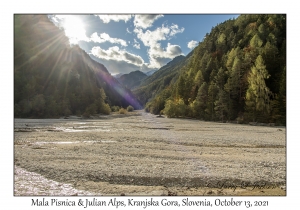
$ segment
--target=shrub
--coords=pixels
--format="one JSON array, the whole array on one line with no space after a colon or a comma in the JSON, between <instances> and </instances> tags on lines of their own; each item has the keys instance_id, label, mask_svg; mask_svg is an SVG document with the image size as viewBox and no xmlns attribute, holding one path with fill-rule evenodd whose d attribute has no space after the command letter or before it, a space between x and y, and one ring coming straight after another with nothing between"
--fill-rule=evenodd
<instances>
[{"instance_id":1,"label":"shrub","mask_svg":"<svg viewBox=\"0 0 300 210\"><path fill-rule=\"evenodd\" d=\"M163 110L161 110L159 115L164 115L164 114Z\"/></svg>"},{"instance_id":2,"label":"shrub","mask_svg":"<svg viewBox=\"0 0 300 210\"><path fill-rule=\"evenodd\" d=\"M148 102L145 107L144 109L146 113L147 111L149 114L150 110L150 103Z\"/></svg>"},{"instance_id":3,"label":"shrub","mask_svg":"<svg viewBox=\"0 0 300 210\"><path fill-rule=\"evenodd\" d=\"M109 115L111 111L111 109L109 105L108 104L104 104L104 105L101 111L104 115L105 114Z\"/></svg>"},{"instance_id":4,"label":"shrub","mask_svg":"<svg viewBox=\"0 0 300 210\"><path fill-rule=\"evenodd\" d=\"M134 109L130 104L127 108L128 113L129 112L132 112Z\"/></svg>"},{"instance_id":5,"label":"shrub","mask_svg":"<svg viewBox=\"0 0 300 210\"><path fill-rule=\"evenodd\" d=\"M88 118L92 115L95 115L97 112L97 106L94 104L90 104L85 110L84 114L83 112L83 117Z\"/></svg>"},{"instance_id":6,"label":"shrub","mask_svg":"<svg viewBox=\"0 0 300 210\"><path fill-rule=\"evenodd\" d=\"M176 117L176 110L175 112L176 107L175 103L171 100L168 100L166 103L165 107L163 111L165 115L171 118Z\"/></svg>"},{"instance_id":7,"label":"shrub","mask_svg":"<svg viewBox=\"0 0 300 210\"><path fill-rule=\"evenodd\" d=\"M120 108L119 110L119 114L126 114L127 112L127 110L123 108Z\"/></svg>"},{"instance_id":8,"label":"shrub","mask_svg":"<svg viewBox=\"0 0 300 210\"><path fill-rule=\"evenodd\" d=\"M111 108L112 112L118 112L120 108L119 106L112 106Z\"/></svg>"}]
</instances>

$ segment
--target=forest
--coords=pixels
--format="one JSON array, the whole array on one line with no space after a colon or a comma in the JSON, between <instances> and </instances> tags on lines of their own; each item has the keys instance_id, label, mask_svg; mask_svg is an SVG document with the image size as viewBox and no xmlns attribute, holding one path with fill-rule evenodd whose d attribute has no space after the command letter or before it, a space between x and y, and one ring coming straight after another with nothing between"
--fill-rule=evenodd
<instances>
[{"instance_id":1,"label":"forest","mask_svg":"<svg viewBox=\"0 0 300 210\"><path fill-rule=\"evenodd\" d=\"M89 55L78 46L70 46L68 38L65 35L63 30L57 27L48 19L47 15L14 15L14 116L24 118L56 118L62 116L76 115L88 117L96 113L109 114L112 106L117 106L126 108L130 105L136 108L141 108L131 91L123 86L113 77L109 73L105 66L91 59Z\"/></svg>"},{"instance_id":2,"label":"forest","mask_svg":"<svg viewBox=\"0 0 300 210\"><path fill-rule=\"evenodd\" d=\"M278 14L270 14L266 15L258 14L241 15L237 18L228 20L212 28L211 32L207 34L194 50L177 65L171 68L170 73L160 77L160 81L156 80L138 88L133 91L145 106L145 110L154 114L163 114L169 117L185 117L211 121L247 123L252 122L273 123L279 125L286 124L286 15ZM149 80L159 74L165 72L164 67L147 79Z\"/></svg>"},{"instance_id":3,"label":"forest","mask_svg":"<svg viewBox=\"0 0 300 210\"><path fill-rule=\"evenodd\" d=\"M57 27L44 15L14 15L14 116L24 118L32 117L45 118L52 118L71 115L88 116L98 113L107 114L111 113L111 107L126 107L130 105L137 109L145 108L147 112L154 114L163 114L168 117L192 118L210 121L230 122L234 121L240 123L256 122L282 124L286 124L286 15L278 14L244 14L235 19L230 19L213 27L198 45L187 56L178 56L150 76L140 78L136 81L130 81L130 85L122 85L116 78L112 77L106 67L90 58L79 46L70 46L63 30Z\"/></svg>"}]
</instances>

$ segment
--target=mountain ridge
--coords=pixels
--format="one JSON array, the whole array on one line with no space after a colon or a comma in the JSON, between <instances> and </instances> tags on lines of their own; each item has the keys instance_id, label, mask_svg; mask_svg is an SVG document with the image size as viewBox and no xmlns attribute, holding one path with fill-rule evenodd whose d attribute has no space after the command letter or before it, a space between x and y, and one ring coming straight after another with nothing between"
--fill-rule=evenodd
<instances>
[{"instance_id":1,"label":"mountain ridge","mask_svg":"<svg viewBox=\"0 0 300 210\"><path fill-rule=\"evenodd\" d=\"M188 56L183 56L181 55L176 57L165 65L159 69L150 76L146 77L141 83L140 86L133 90L133 92L136 96L139 101L144 105L152 98L157 94L159 94L162 90L175 81L179 71L180 67L182 67L190 56L192 54L188 54Z\"/></svg>"},{"instance_id":2,"label":"mountain ridge","mask_svg":"<svg viewBox=\"0 0 300 210\"><path fill-rule=\"evenodd\" d=\"M144 73L138 70L130 72L131 73L121 75L118 79L119 82L129 89L132 89L140 85L141 81L148 76Z\"/></svg>"}]
</instances>

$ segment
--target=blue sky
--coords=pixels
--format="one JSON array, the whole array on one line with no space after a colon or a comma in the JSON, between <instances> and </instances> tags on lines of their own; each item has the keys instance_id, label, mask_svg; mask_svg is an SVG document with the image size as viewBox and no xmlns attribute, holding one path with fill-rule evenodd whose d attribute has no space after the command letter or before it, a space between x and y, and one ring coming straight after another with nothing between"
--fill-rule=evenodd
<instances>
[{"instance_id":1,"label":"blue sky","mask_svg":"<svg viewBox=\"0 0 300 210\"><path fill-rule=\"evenodd\" d=\"M214 26L229 19L237 18L239 14L219 14L215 15L211 14L142 14L138 15L124 14L112 15L114 14L104 15L72 15L52 15L48 17L58 26L64 28L66 34L69 38L71 45L78 45L88 53L94 59L105 65L108 70L111 74L128 73L132 71L139 70L146 72L154 69L158 69L163 66L177 56L182 55L186 55L204 39L206 33L209 33Z\"/></svg>"}]
</instances>

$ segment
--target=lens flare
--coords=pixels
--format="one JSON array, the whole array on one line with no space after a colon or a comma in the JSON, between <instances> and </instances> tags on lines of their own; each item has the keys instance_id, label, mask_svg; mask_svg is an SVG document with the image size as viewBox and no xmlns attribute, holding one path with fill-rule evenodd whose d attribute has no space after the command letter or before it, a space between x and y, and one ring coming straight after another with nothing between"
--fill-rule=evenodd
<instances>
[{"instance_id":1,"label":"lens flare","mask_svg":"<svg viewBox=\"0 0 300 210\"><path fill-rule=\"evenodd\" d=\"M87 41L90 39L86 36L86 32L84 24L80 18L75 16L69 15L61 15L56 18L58 18L63 20L63 24L62 25L65 31L66 36L69 38L70 44L78 44L78 43L80 40Z\"/></svg>"}]
</instances>

